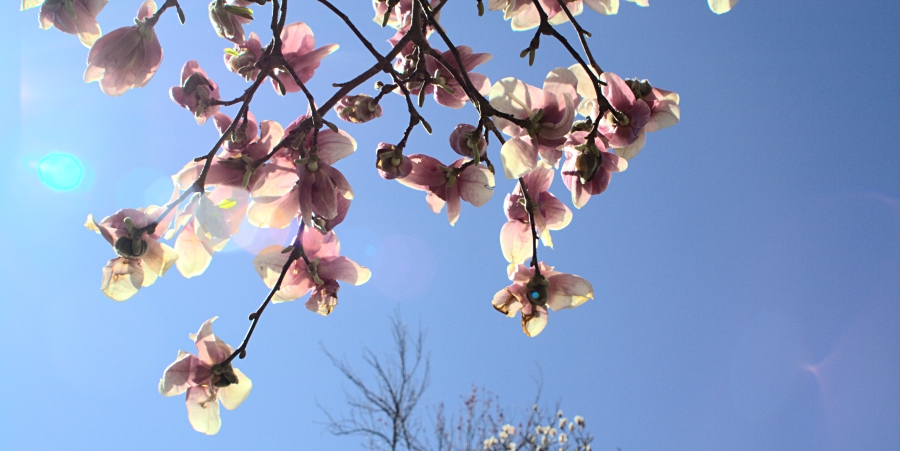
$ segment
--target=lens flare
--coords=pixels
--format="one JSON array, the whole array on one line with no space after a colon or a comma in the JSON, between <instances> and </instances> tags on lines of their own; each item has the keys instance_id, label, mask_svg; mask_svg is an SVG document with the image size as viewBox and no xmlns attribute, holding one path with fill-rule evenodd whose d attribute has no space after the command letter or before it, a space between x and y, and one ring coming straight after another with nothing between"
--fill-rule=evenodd
<instances>
[{"instance_id":1,"label":"lens flare","mask_svg":"<svg viewBox=\"0 0 900 451\"><path fill-rule=\"evenodd\" d=\"M76 157L63 153L51 153L40 160L37 167L39 176L41 180L44 184L52 189L60 191L66 191L74 189L78 187L84 174L84 170L81 164Z\"/></svg>"}]
</instances>

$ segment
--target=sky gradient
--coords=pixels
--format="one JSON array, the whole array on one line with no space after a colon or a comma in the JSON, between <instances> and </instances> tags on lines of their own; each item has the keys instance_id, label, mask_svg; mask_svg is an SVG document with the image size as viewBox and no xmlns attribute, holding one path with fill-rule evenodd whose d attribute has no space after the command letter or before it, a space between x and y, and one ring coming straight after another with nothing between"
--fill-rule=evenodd
<instances>
[{"instance_id":1,"label":"sky gradient","mask_svg":"<svg viewBox=\"0 0 900 451\"><path fill-rule=\"evenodd\" d=\"M186 27L166 13L156 28L165 53L161 67L148 86L112 99L81 79L87 50L72 36L37 28L37 11L18 12L14 1L4 4L0 24L13 38L0 52L11 67L0 74L3 123L1 187L6 203L0 224L4 252L0 253L0 337L5 353L0 385L8 387L0 407L0 443L4 449L323 449L360 449L358 438L336 438L325 432L318 404L343 413L345 383L320 349L320 344L362 369L361 346L379 353L390 350L389 316L398 309L411 327L426 329L432 372L423 414L442 402L453 405L475 385L495 392L510 413L529 408L540 376L545 400L585 417L596 438L593 450L900 450L900 5L889 0L768 2L745 0L724 16L713 15L702 0L654 3L647 9L623 2L618 16L580 15L600 66L623 77L642 78L681 95L681 123L649 136L647 146L601 195L576 212L570 226L553 234L555 249L539 248L541 261L592 281L596 298L575 309L551 313L548 327L535 339L522 334L519 319L508 319L490 307L491 296L508 283L498 237L503 222L503 197L514 188L499 168L494 198L480 209L465 203L456 226L429 211L422 193L380 178L372 164L378 141L397 142L408 119L400 96L386 98L384 118L362 125L338 123L358 141L358 151L338 164L357 194L346 221L336 229L345 255L372 269L372 280L360 287L343 286L336 310L326 319L307 311L300 300L267 309L239 367L255 383L251 395L236 411L222 411L222 432L209 438L190 429L182 398L158 395L157 380L179 350L194 351L187 335L216 315L215 333L234 346L244 337L250 314L268 293L251 265L255 250L286 240L287 232L257 231L247 225L201 277L185 280L175 269L125 303L115 303L98 291L102 266L115 255L103 239L81 226L89 212L100 218L121 209L165 202L172 188L168 178L193 157L206 153L218 137L211 123L200 127L167 96L186 60L195 59L219 85L224 99L238 96L246 84L221 64L224 41L214 35L203 3L185 2ZM474 2L451 1L440 18L457 43L495 56L478 70L494 81L510 75L539 86L549 69L572 65L559 44L545 37L532 69L518 55L532 33L513 33L496 11L477 18ZM289 21L307 21L320 44L339 43L308 85L319 99L332 95L331 83L349 80L374 61L338 20L316 2L292 0ZM414 132L407 149L450 161L455 157L446 140L455 124L476 121L471 107L452 112L428 99L423 112L436 133ZM258 119L273 119L285 126L307 109L300 93L282 99L264 85L250 108ZM58 153L73 155L84 165L80 184L72 190L51 189L41 181L40 161ZM376 27L368 1L353 0L349 15L382 52L392 31ZM111 1L98 18L104 32L129 25L140 2ZM575 210L558 174L550 190ZM268 40L265 19L248 27ZM495 141L487 152L499 163ZM368 82L357 91L375 94Z\"/></svg>"}]
</instances>

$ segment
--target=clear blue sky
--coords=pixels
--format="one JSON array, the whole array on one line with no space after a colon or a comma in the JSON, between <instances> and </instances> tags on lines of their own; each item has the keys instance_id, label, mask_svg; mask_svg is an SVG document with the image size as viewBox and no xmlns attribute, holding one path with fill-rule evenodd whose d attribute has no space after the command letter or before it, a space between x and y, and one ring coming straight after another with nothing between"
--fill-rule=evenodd
<instances>
[{"instance_id":1,"label":"clear blue sky","mask_svg":"<svg viewBox=\"0 0 900 451\"><path fill-rule=\"evenodd\" d=\"M682 123L653 135L626 172L614 176L608 191L577 212L570 227L554 234L555 250L539 249L543 261L592 281L597 298L574 310L552 313L547 329L534 340L523 335L518 320L505 318L490 307L491 296L508 283L497 236L503 223L502 200L513 184L499 177L494 199L479 210L466 204L455 228L427 209L423 194L381 179L373 166L376 143L398 140L406 119L400 97L389 98L383 120L346 128L359 142L359 151L338 164L357 192L349 217L337 230L344 254L373 269L372 281L361 287L343 287L335 313L325 319L305 310L301 300L268 309L239 368L255 382L252 394L238 410L224 412L220 434L208 438L189 428L182 399L160 397L155 384L178 350L193 350L187 335L216 314L215 332L229 343L238 344L248 325L246 318L268 292L251 266L253 254L235 245L217 256L204 276L186 281L175 270L125 303L114 303L99 291L101 268L113 254L106 242L82 226L85 217L167 200L167 178L189 159L206 152L217 137L211 123L201 127L167 97L186 59L195 59L219 83L224 97L235 97L245 85L222 66L222 42L208 24L205 2L185 2L188 27L167 14L156 28L166 56L149 87L111 99L81 80L87 50L71 35L37 29L37 11L18 13L17 2L5 2L0 22L9 39L0 52L7 69L0 73L3 214L0 220L0 342L3 346L0 446L5 449L357 449L359 438L335 438L324 432L316 402L341 412L344 383L319 349L319 342L358 365L360 346L389 350L388 316L399 306L408 323L426 328L433 372L424 406L455 402L475 384L493 390L509 409L526 408L534 395L534 378L543 373L545 399L586 417L599 450L900 450L900 14L896 1L741 2L731 13L716 17L702 0L622 5L619 16L581 15L602 67L626 77L641 77L681 95ZM476 19L474 2L453 1L441 18L460 43L495 55L481 70L494 81L511 74L538 86L549 68L571 65L558 44L546 38L531 69L517 56L532 34L511 32L497 12ZM291 3L290 21L308 21L320 44L340 42L342 49L327 58L310 85L320 99L371 63L371 57L324 8L309 0ZM436 132L429 137L417 129L408 149L454 160L446 138L454 124L474 121L473 110L449 111L428 101L424 113ZM74 191L53 191L42 184L34 166L51 152L69 152L85 164L85 179ZM299 93L282 100L266 87L252 106L257 118L288 123L307 109ZM105 32L130 24L139 1L112 1L98 18ZM390 32L374 26L369 1L353 0L350 15L385 52ZM551 190L571 205L559 176ZM266 37L265 19L249 27Z\"/></svg>"}]
</instances>

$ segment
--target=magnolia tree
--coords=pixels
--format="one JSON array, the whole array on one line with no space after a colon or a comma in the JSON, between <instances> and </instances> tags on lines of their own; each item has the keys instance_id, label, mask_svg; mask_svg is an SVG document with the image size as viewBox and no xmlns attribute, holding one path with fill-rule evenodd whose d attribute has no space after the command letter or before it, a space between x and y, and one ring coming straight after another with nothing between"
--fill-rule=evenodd
<instances>
[{"instance_id":1,"label":"magnolia tree","mask_svg":"<svg viewBox=\"0 0 900 451\"><path fill-rule=\"evenodd\" d=\"M625 79L602 69L589 48L590 32L575 19L587 8L602 15L617 14L620 0L492 0L466 5L474 15L496 10L518 31L534 31L521 56L533 64L542 39L559 41L574 64L549 70L542 87L531 86L511 76L492 82L477 69L492 56L479 51L484 44L449 35L439 22L446 0L373 0L375 26L395 28L389 51L381 54L342 10L327 0L316 0L338 17L373 56L372 65L346 82L333 84L337 91L313 94L306 86L325 58L339 47L334 44L317 46L311 26L303 22L288 23L289 0L211 0L209 19L217 35L234 45L224 52L224 66L250 85L235 97L225 95L195 60L185 62L179 84L170 89L170 97L201 125L211 120L220 135L207 152L190 161L173 177L174 190L167 205L123 209L98 221L89 215L85 226L103 236L118 256L103 266L101 291L116 301L126 301L175 266L185 278L201 275L245 219L260 228L286 228L296 221L299 229L291 245L266 247L254 259L255 268L270 292L250 318L250 327L237 349L212 334L212 317L192 336L198 354L182 352L164 371L158 391L165 396L185 394L189 422L199 433L214 434L220 429L219 404L234 410L249 394L252 382L232 364L246 356L250 339L268 305L307 297L307 309L328 316L338 303L339 282L360 285L369 280L372 272L341 254L337 233L353 201L353 187L337 167L340 160L357 151L356 140L328 114L350 124L376 120L385 113L380 100L393 93L404 97L409 125L374 150L375 168L383 178L426 193L426 205L436 214L445 207L451 226L459 219L463 200L479 208L492 198L497 165L503 176L519 182L502 202L508 221L499 228L500 248L508 262L507 273L512 283L493 295L493 308L510 317L520 314L523 333L537 337L547 324L549 311L575 307L594 297L590 281L558 270L538 259L538 242L552 247L551 232L568 226L573 211L548 190L558 171L577 209L606 190L613 173L622 172L646 144L646 134L674 125L680 118L678 94L637 79ZM39 25L74 35L89 49L84 81L97 82L104 95L117 96L150 83L164 54L154 26L171 10L182 24L187 20L177 0L146 1L138 7L134 23L102 35L96 18L109 0L22 0L22 10L40 6ZM407 153L406 143L418 124L429 134L436 132L418 110L430 95L437 104L450 108L472 107L471 122L438 132L461 158L444 163L429 155ZM255 94L267 83L282 97L297 93L308 105L307 113L286 126L253 115L250 109ZM250 5L270 12L271 37L244 32L243 25L259 18ZM728 11L738 0L707 0L714 13ZM353 93L363 84L375 79L377 96ZM572 25L579 40L573 45L556 28ZM238 108L231 115L219 110L231 106ZM648 0L628 0L646 8Z\"/></svg>"}]
</instances>

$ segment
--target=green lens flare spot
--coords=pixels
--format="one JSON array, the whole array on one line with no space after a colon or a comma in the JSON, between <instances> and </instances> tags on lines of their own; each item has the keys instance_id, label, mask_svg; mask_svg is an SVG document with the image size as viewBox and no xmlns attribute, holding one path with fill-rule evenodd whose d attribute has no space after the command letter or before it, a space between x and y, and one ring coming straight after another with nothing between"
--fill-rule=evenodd
<instances>
[{"instance_id":1,"label":"green lens flare spot","mask_svg":"<svg viewBox=\"0 0 900 451\"><path fill-rule=\"evenodd\" d=\"M81 164L76 157L63 153L51 153L40 160L37 167L40 180L46 185L52 189L62 191L66 191L74 189L78 187L84 174L84 170Z\"/></svg>"}]
</instances>

